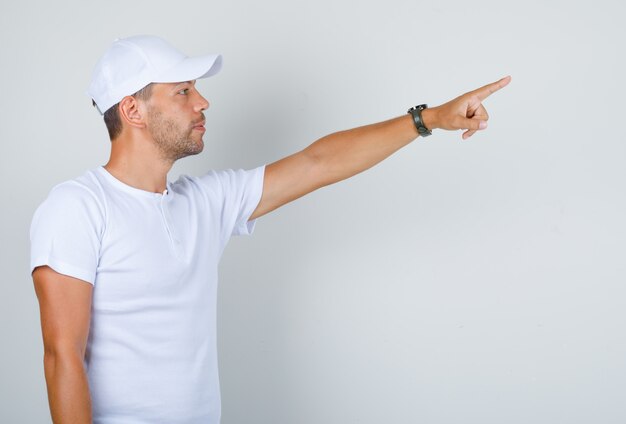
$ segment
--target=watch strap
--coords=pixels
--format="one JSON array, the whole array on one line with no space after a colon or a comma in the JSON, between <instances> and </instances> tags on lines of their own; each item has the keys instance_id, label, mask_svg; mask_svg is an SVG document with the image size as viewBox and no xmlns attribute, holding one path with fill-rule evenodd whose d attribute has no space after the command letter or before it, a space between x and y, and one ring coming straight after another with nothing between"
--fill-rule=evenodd
<instances>
[{"instance_id":1,"label":"watch strap","mask_svg":"<svg viewBox=\"0 0 626 424\"><path fill-rule=\"evenodd\" d=\"M426 127L422 119L421 112L428 107L427 104L422 104L410 108L407 112L412 115L416 128L420 136L425 137L430 136L433 132Z\"/></svg>"}]
</instances>

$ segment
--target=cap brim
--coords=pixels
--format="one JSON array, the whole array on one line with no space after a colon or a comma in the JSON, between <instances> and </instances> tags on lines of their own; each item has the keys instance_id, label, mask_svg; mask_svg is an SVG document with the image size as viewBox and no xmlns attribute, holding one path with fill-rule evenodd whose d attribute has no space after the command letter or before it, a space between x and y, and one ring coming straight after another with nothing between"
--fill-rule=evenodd
<instances>
[{"instance_id":1,"label":"cap brim","mask_svg":"<svg viewBox=\"0 0 626 424\"><path fill-rule=\"evenodd\" d=\"M221 70L222 64L222 56L218 54L207 55L187 58L174 67L155 77L153 82L160 83L164 83L188 81L209 77L215 75Z\"/></svg>"}]
</instances>

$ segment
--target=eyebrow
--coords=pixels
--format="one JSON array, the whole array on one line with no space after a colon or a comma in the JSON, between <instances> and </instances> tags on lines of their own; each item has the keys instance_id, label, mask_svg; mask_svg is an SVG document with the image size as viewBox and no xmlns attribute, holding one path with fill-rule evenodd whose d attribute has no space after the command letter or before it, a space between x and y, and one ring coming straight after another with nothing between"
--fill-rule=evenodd
<instances>
[{"instance_id":1,"label":"eyebrow","mask_svg":"<svg viewBox=\"0 0 626 424\"><path fill-rule=\"evenodd\" d=\"M190 85L195 86L195 81L197 80L192 80L188 81L183 81L176 83L170 89L172 93L179 91L181 86L186 85Z\"/></svg>"},{"instance_id":2,"label":"eyebrow","mask_svg":"<svg viewBox=\"0 0 626 424\"><path fill-rule=\"evenodd\" d=\"M175 87L178 87L179 85L186 84L195 85L196 80L191 80L189 81L183 81L176 84Z\"/></svg>"}]
</instances>

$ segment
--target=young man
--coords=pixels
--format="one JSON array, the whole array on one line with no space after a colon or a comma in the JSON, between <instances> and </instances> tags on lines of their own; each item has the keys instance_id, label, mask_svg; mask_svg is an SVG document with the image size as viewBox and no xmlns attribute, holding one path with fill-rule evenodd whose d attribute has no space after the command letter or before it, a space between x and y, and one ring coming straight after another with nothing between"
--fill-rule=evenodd
<instances>
[{"instance_id":1,"label":"young man","mask_svg":"<svg viewBox=\"0 0 626 424\"><path fill-rule=\"evenodd\" d=\"M509 76L434 108L417 107L394 119L325 136L303 150L274 163L251 170L211 171L200 177L183 176L175 182L167 182L167 174L176 160L203 151L204 115L210 104L196 89L194 80L211 76L221 69L221 55L188 58L159 37L139 36L116 40L97 64L88 93L103 116L112 142L109 163L56 186L35 213L31 228L31 270L40 306L45 353L44 364L52 419L56 423L219 423L220 399L216 350L216 316L217 268L222 251L232 235L252 233L256 218L308 193L368 169L418 137L430 135L431 129L464 130L463 139L486 127L488 115L481 101L510 82Z\"/></svg>"}]
</instances>

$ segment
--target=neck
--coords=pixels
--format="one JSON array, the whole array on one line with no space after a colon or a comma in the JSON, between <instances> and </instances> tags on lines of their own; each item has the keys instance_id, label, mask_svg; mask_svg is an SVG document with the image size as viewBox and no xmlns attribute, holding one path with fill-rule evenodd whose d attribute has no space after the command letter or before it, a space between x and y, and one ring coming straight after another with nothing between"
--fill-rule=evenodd
<instances>
[{"instance_id":1,"label":"neck","mask_svg":"<svg viewBox=\"0 0 626 424\"><path fill-rule=\"evenodd\" d=\"M164 159L153 142L150 140L122 136L112 141L110 158L104 168L116 178L128 185L149 192L161 193L166 189L167 179L167 175L173 165L173 161Z\"/></svg>"}]
</instances>

